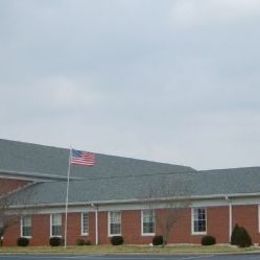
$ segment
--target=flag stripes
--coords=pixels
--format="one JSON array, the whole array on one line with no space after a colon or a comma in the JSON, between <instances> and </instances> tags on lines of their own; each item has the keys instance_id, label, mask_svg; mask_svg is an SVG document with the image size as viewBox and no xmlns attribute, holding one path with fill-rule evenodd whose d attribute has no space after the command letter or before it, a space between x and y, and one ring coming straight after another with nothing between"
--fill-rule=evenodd
<instances>
[{"instance_id":1,"label":"flag stripes","mask_svg":"<svg viewBox=\"0 0 260 260\"><path fill-rule=\"evenodd\" d=\"M94 166L96 161L95 154L90 152L88 152L77 150L72 149L71 159L70 163L72 164L81 165L90 166Z\"/></svg>"}]
</instances>

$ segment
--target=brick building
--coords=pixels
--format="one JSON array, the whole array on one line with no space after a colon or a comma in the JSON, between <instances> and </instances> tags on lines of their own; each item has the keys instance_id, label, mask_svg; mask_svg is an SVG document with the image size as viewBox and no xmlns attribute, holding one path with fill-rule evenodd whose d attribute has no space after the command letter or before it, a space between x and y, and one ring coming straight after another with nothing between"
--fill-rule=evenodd
<instances>
[{"instance_id":1,"label":"brick building","mask_svg":"<svg viewBox=\"0 0 260 260\"><path fill-rule=\"evenodd\" d=\"M161 228L157 223L156 219L163 219L170 204L177 209L182 205L178 212L178 216L169 236L168 243L200 243L201 237L207 234L215 237L218 243L229 243L232 229L236 223L246 228L251 236L254 243L260 243L260 167L236 168L231 169L198 171L190 167L133 159L101 154L96 154L96 163L94 167L71 166L71 174L69 194L68 221L67 237L69 245L75 244L78 238L90 240L92 244L105 244L110 243L110 236L123 235L126 244L146 244L151 243L153 236L162 232ZM50 237L57 236L64 237L65 205L69 150L61 148L4 140L0 140L0 190L1 198L7 199L11 205L8 210L10 215L14 215L17 221L10 225L4 235L3 239L4 245L16 245L17 237L29 237L31 245L48 245Z\"/></svg>"}]
</instances>

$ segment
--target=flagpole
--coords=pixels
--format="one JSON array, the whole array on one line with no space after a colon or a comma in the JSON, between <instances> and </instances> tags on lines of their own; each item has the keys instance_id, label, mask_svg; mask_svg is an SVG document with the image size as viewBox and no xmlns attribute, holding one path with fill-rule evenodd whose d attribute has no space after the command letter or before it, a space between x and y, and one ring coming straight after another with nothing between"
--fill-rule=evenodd
<instances>
[{"instance_id":1,"label":"flagpole","mask_svg":"<svg viewBox=\"0 0 260 260\"><path fill-rule=\"evenodd\" d=\"M67 234L68 218L68 210L69 194L69 189L70 179L71 163L72 149L70 146L70 150L68 163L67 180L66 196L65 207L65 217L64 234L64 247L66 250L67 246Z\"/></svg>"}]
</instances>

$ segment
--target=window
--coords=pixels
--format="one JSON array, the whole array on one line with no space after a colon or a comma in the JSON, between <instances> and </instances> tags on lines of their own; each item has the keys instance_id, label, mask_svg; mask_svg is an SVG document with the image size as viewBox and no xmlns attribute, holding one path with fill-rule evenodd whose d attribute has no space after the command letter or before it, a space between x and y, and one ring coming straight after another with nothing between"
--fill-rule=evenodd
<instances>
[{"instance_id":1,"label":"window","mask_svg":"<svg viewBox=\"0 0 260 260\"><path fill-rule=\"evenodd\" d=\"M154 210L143 210L142 213L142 235L154 235L155 231L155 215Z\"/></svg>"},{"instance_id":2,"label":"window","mask_svg":"<svg viewBox=\"0 0 260 260\"><path fill-rule=\"evenodd\" d=\"M88 235L89 229L89 214L87 212L83 212L82 214L81 212L81 235Z\"/></svg>"},{"instance_id":3,"label":"window","mask_svg":"<svg viewBox=\"0 0 260 260\"><path fill-rule=\"evenodd\" d=\"M58 237L62 236L62 215L58 213L54 214L52 214L51 217L51 236L53 237L58 236Z\"/></svg>"},{"instance_id":4,"label":"window","mask_svg":"<svg viewBox=\"0 0 260 260\"><path fill-rule=\"evenodd\" d=\"M195 234L205 234L206 232L207 222L207 218L206 209L204 208L193 208L192 211L192 233Z\"/></svg>"},{"instance_id":5,"label":"window","mask_svg":"<svg viewBox=\"0 0 260 260\"><path fill-rule=\"evenodd\" d=\"M108 214L109 220L109 236L120 235L121 235L121 212L109 212L109 216Z\"/></svg>"},{"instance_id":6,"label":"window","mask_svg":"<svg viewBox=\"0 0 260 260\"><path fill-rule=\"evenodd\" d=\"M32 235L32 227L31 229L32 223L31 216L27 215L28 216L22 216L21 219L21 237L31 237Z\"/></svg>"}]
</instances>

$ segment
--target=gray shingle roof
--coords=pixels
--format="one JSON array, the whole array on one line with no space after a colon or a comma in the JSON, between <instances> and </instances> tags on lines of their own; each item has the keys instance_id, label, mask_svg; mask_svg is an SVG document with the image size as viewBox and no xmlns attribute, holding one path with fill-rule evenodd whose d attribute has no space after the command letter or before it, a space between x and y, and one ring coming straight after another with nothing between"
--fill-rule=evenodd
<instances>
[{"instance_id":1,"label":"gray shingle roof","mask_svg":"<svg viewBox=\"0 0 260 260\"><path fill-rule=\"evenodd\" d=\"M70 203L93 202L102 201L102 202L143 199L153 197L188 196L203 196L260 193L260 167L244 168L183 173L169 174L163 174L132 176L125 176L110 178L93 178L89 180L79 181L72 181L70 185ZM41 204L64 203L66 187L66 182L55 182L49 183L38 184L20 193L15 197L20 199L27 196L28 197L30 193L33 194L28 201L29 204Z\"/></svg>"},{"instance_id":2,"label":"gray shingle roof","mask_svg":"<svg viewBox=\"0 0 260 260\"><path fill-rule=\"evenodd\" d=\"M89 180L73 181L70 182L70 192L69 199L71 203L83 202L125 200L143 199L150 195L149 192L151 191L157 190L157 186L162 183L161 174L157 175L143 176L116 177L118 178L98 178ZM27 197L29 198L28 203L37 204L64 203L65 199L66 186L66 182L52 182L50 183L44 183L35 185L24 191L20 192L17 196L18 199ZM172 174L168 174L164 176L166 183L176 179L169 178ZM179 174L173 174L179 178ZM33 197L29 195L33 193Z\"/></svg>"},{"instance_id":3,"label":"gray shingle roof","mask_svg":"<svg viewBox=\"0 0 260 260\"><path fill-rule=\"evenodd\" d=\"M200 194L225 194L248 193L256 193L260 192L260 167L246 167L244 168L239 168L223 169L202 171L198 172L197 177L196 186L198 190L200 190Z\"/></svg>"},{"instance_id":4,"label":"gray shingle roof","mask_svg":"<svg viewBox=\"0 0 260 260\"><path fill-rule=\"evenodd\" d=\"M260 167L254 167L200 171L196 171L190 167L133 159L101 154L96 154L96 165L92 167L72 166L71 171L72 178L78 177L82 180L71 180L69 197L70 203L107 202L112 201L133 200L144 199L150 197L193 196L202 196L240 194L260 193ZM65 199L66 185L66 178L68 163L69 151L68 149L11 141L0 139L0 172L14 172L18 175L38 176L58 176L64 178L62 180L44 183L39 183L19 192L12 197L17 204L25 201L29 204L37 205L42 204L51 204L64 203Z\"/></svg>"},{"instance_id":5,"label":"gray shingle roof","mask_svg":"<svg viewBox=\"0 0 260 260\"><path fill-rule=\"evenodd\" d=\"M12 141L0 139L0 172L15 172L16 174L34 176L58 176L66 178L67 172L69 153L68 149L47 146L21 142ZM96 165L92 167L72 166L71 171L71 175L72 177L88 178L93 176L98 177L103 177L137 175L143 174L166 173L185 172L196 171L190 167L178 165L154 162L121 157L101 154L96 154Z\"/></svg>"}]
</instances>

